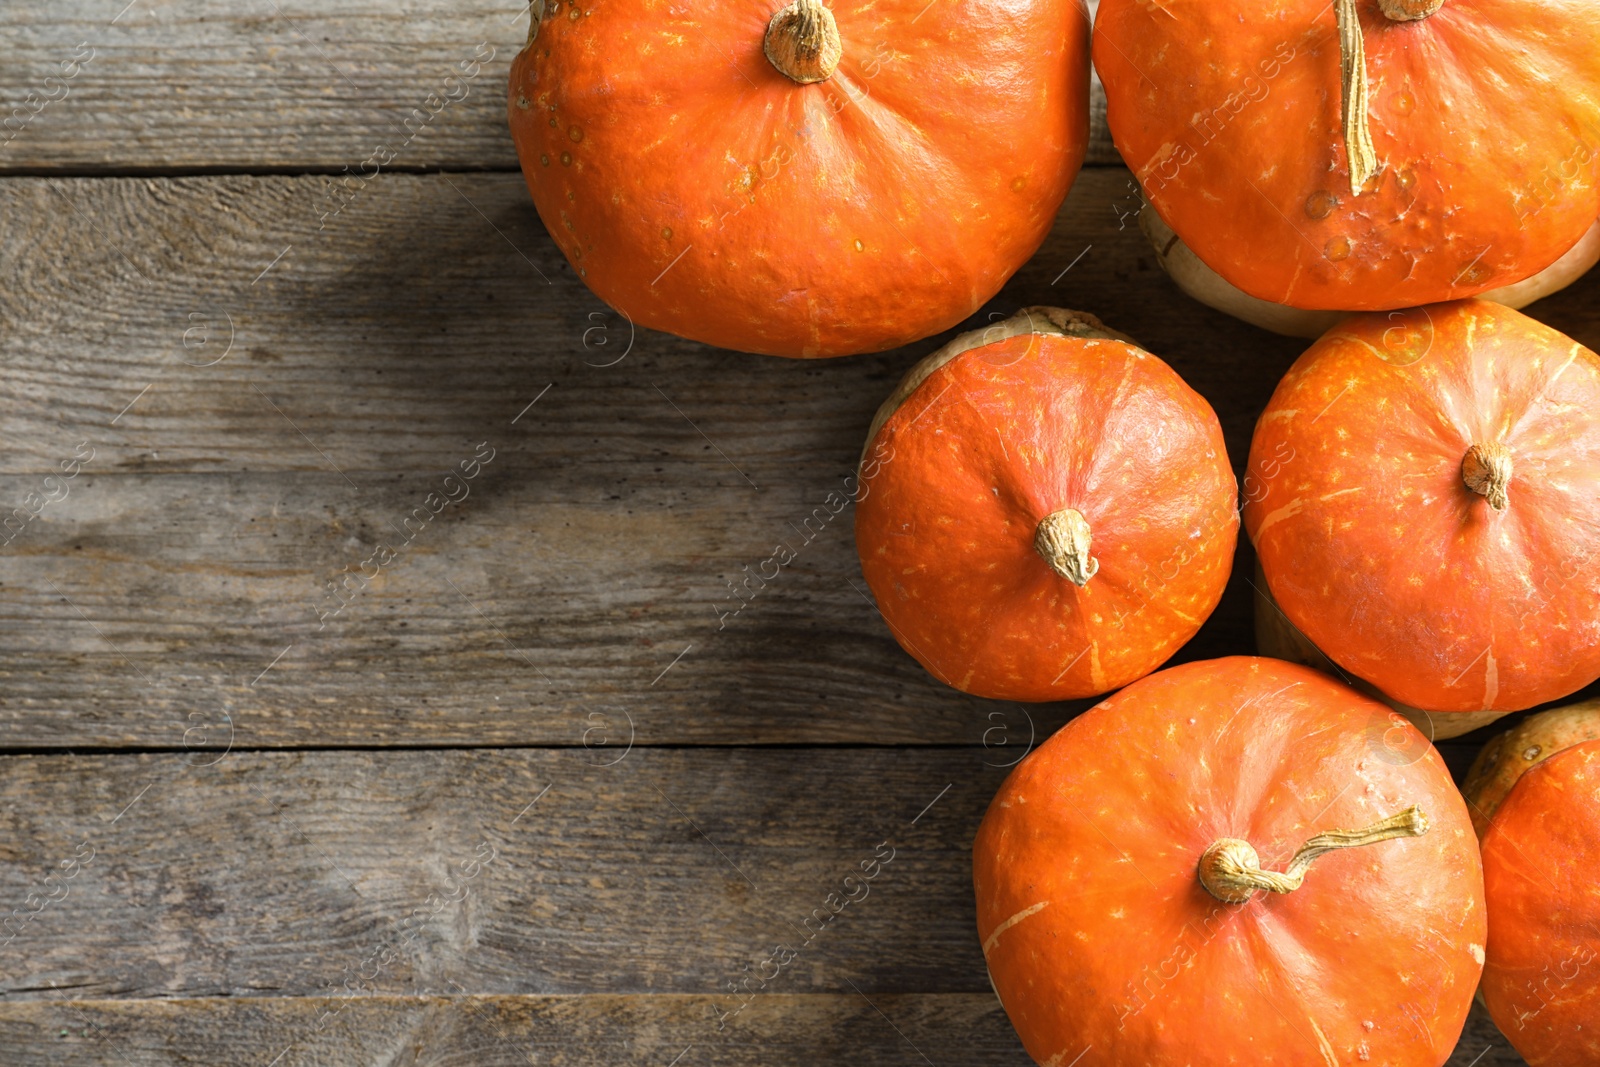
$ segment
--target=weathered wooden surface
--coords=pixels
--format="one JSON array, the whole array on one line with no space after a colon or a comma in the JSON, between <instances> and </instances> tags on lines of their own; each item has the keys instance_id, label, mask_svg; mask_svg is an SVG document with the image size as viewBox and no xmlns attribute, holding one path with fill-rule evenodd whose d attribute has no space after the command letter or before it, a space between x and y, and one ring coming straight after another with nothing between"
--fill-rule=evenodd
<instances>
[{"instance_id":1,"label":"weathered wooden surface","mask_svg":"<svg viewBox=\"0 0 1600 1067\"><path fill-rule=\"evenodd\" d=\"M849 992L845 977L865 990L979 993L989 989L977 941L969 868L970 839L1006 769L984 749L654 749L546 750L170 753L0 759L0 915L19 911L0 938L0 999L70 994L79 997L304 996L365 992L445 991L449 979L478 994L721 993L783 941L799 951L772 991ZM805 923L832 893L857 893L864 866L876 877L815 936Z\"/></svg>"},{"instance_id":2,"label":"weathered wooden surface","mask_svg":"<svg viewBox=\"0 0 1600 1067\"><path fill-rule=\"evenodd\" d=\"M825 506L851 469L872 411L904 370L942 338L886 354L809 365L722 352L630 326L577 283L537 222L505 131L502 83L528 25L522 5L367 0L186 6L163 0L16 0L0 11L0 288L0 515L37 511L0 549L0 884L0 1057L6 1064L1027 1063L985 980L970 909L969 841L1007 765L1087 703L1023 708L967 698L935 683L895 645L864 592L851 538L852 510ZM1263 334L1187 301L1162 277L1135 224L1138 201L1120 165L1086 169L1043 250L973 322L1040 302L1091 310L1165 358L1218 408L1235 468L1242 468L1255 415L1303 344ZM884 840L897 851L870 889L720 1031L737 984ZM1252 651L1248 549L1221 608L1180 659ZM1530 309L1592 347L1600 347L1600 277ZM1449 1067L1506 1067L1520 1062L1485 1018L1475 1016ZM394 163L333 214L325 176L356 168L380 143L397 150ZM739 612L729 589L785 540L799 557ZM419 126L413 109L480 57L465 94ZM1090 162L1114 165L1097 88ZM468 493L420 523L429 492ZM1475 749L1471 737L1442 749L1459 771Z\"/></svg>"},{"instance_id":3,"label":"weathered wooden surface","mask_svg":"<svg viewBox=\"0 0 1600 1067\"><path fill-rule=\"evenodd\" d=\"M9 1063L146 1062L277 1062L448 1063L484 1050L501 1062L614 1063L622 1059L663 1063L691 1044L697 1063L793 1063L828 1054L847 1038L896 1062L915 1062L911 1044L947 1063L1025 1063L987 985L970 899L970 838L1006 768L986 763L984 750L635 750L628 752L565 751L217 753L10 757L0 762L0 811L5 812L0 899L17 905L0 956L0 1042ZM873 874L863 894L814 934L806 919L863 869ZM1463 1038L1464 1052L1503 1046L1484 1022ZM796 954L775 976L762 963L780 943Z\"/></svg>"},{"instance_id":4,"label":"weathered wooden surface","mask_svg":"<svg viewBox=\"0 0 1600 1067\"><path fill-rule=\"evenodd\" d=\"M517 0L489 4L410 0L266 0L253 4L189 5L163 0L11 0L0 7L0 40L7 42L0 70L0 120L21 109L11 128L0 126L0 174L208 171L357 171L380 144L393 150L392 170L516 170L517 160L506 129L505 91L510 62L528 35L527 3ZM1120 162L1104 126L1104 97L1093 83L1091 164ZM477 76L459 80L477 62Z\"/></svg>"},{"instance_id":5,"label":"weathered wooden surface","mask_svg":"<svg viewBox=\"0 0 1600 1067\"><path fill-rule=\"evenodd\" d=\"M0 711L5 747L174 746L194 721L231 718L244 745L577 743L596 711L633 718L641 742L980 743L998 708L939 686L896 647L866 595L853 545L851 508L833 514L824 503L851 471L872 412L909 364L939 343L819 365L721 352L630 326L581 288L546 238L517 175L385 176L319 233L315 178L13 179L0 184L0 214L22 221L0 237L0 320L6 332L0 498L18 505L81 444L94 451L66 491L0 551ZM1242 465L1255 416L1299 346L1195 307L1162 277L1131 220L1125 171L1086 171L1045 248L990 306L996 315L1045 301L1087 308L1136 333L1217 405L1236 465ZM1251 648L1247 565L1185 659ZM493 451L462 499L419 528L404 521L484 441ZM799 557L741 610L730 587L786 539ZM1060 725L1070 708L1036 708L1041 731ZM390 566L365 565L384 543L397 553Z\"/></svg>"},{"instance_id":6,"label":"weathered wooden surface","mask_svg":"<svg viewBox=\"0 0 1600 1067\"><path fill-rule=\"evenodd\" d=\"M0 1046L7 1049L9 1065L99 1064L135 1067L188 1063L248 1065L294 1067L322 1064L500 1067L615 1067L619 1064L648 1064L654 1067L771 1067L776 1064L962 1064L1016 1067L1030 1063L992 994L903 995L863 989L861 993L764 996L723 1032L706 1023L716 999L708 996L466 996L442 989L441 995L336 999L257 998L134 1002L102 1001L0 1005Z\"/></svg>"},{"instance_id":7,"label":"weathered wooden surface","mask_svg":"<svg viewBox=\"0 0 1600 1067\"><path fill-rule=\"evenodd\" d=\"M596 995L571 997L430 995L333 1000L289 997L152 1001L65 1000L0 1006L0 1043L19 1065L67 1063L119 1067L189 1063L257 1064L286 1067L328 1063L503 1067L650 1064L662 1067L770 1067L774 1064L999 1065L1022 1067L1030 1063L992 994L880 994L864 987L859 993L764 996L722 1033L703 1025L716 999L696 996L627 997ZM1484 1015L1475 1011L1448 1067L1519 1067L1523 1063Z\"/></svg>"}]
</instances>

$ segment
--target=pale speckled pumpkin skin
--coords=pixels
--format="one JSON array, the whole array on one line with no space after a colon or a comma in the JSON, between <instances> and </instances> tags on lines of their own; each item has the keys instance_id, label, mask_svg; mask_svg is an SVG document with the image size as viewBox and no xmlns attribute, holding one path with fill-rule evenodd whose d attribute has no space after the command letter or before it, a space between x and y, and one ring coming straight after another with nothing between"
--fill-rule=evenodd
<instances>
[{"instance_id":1,"label":"pale speckled pumpkin skin","mask_svg":"<svg viewBox=\"0 0 1600 1067\"><path fill-rule=\"evenodd\" d=\"M1101 0L1094 32L1094 62L1107 91L1107 118L1115 143L1159 214L1206 265L1249 296L1305 309L1382 310L1468 297L1523 280L1554 263L1578 242L1600 214L1600 147L1592 132L1600 126L1600 5L1591 0L1445 0L1442 9L1421 21L1393 22L1381 13L1377 0L1359 0L1370 93L1369 125L1381 172L1353 197L1341 123L1340 55L1335 10L1330 0Z\"/></svg>"},{"instance_id":2,"label":"pale speckled pumpkin skin","mask_svg":"<svg viewBox=\"0 0 1600 1067\"><path fill-rule=\"evenodd\" d=\"M1243 516L1274 597L1290 620L1333 661L1403 704L1436 712L1516 711L1561 698L1600 675L1600 358L1568 337L1508 308L1482 301L1462 301L1408 312L1351 317L1308 349L1280 383L1255 429ZM1507 510L1498 513L1462 483L1461 464L1468 447L1489 440L1509 447L1514 467Z\"/></svg>"},{"instance_id":3,"label":"pale speckled pumpkin skin","mask_svg":"<svg viewBox=\"0 0 1600 1067\"><path fill-rule=\"evenodd\" d=\"M1218 420L1209 405L1160 359L1126 342L1029 333L968 350L933 372L885 422L867 452L881 458L874 476L864 481L856 515L856 537L863 573L891 630L904 648L940 680L978 696L1025 701L1072 699L1103 693L1151 672L1193 635L1215 607L1230 575L1237 535L1237 489ZM1098 570L1081 589L1052 570L1032 547L1039 520L1062 508L1075 508L1088 520Z\"/></svg>"},{"instance_id":4,"label":"pale speckled pumpkin skin","mask_svg":"<svg viewBox=\"0 0 1600 1067\"><path fill-rule=\"evenodd\" d=\"M844 57L829 80L802 87L778 72L762 54L767 23L783 2L686 4L673 0L552 0L534 41L511 65L508 114L521 165L541 218L574 270L596 294L636 323L727 348L795 357L835 356L895 347L949 328L975 312L1041 245L1082 162L1088 139L1088 21L1075 0L837 0L832 4Z\"/></svg>"},{"instance_id":5,"label":"pale speckled pumpkin skin","mask_svg":"<svg viewBox=\"0 0 1600 1067\"><path fill-rule=\"evenodd\" d=\"M1395 1067L1440 1067L1462 1030L1480 970L1486 931L1481 867L1465 807L1437 753L1417 736L1414 762L1383 759L1366 727L1384 706L1309 668L1255 656L1183 664L1136 682L1068 724L1018 766L995 796L973 844L978 933L995 987L1028 1053L1040 1063L1075 1067L1316 1067L1367 1062ZM1426 835L1330 853L1316 859L1300 889L1286 895L1256 894L1243 905L1222 904L1201 888L1195 872L1202 852L1218 838L1235 837L1253 844L1264 868L1280 871L1303 841L1321 831L1362 828L1414 804L1421 806L1431 826Z\"/></svg>"},{"instance_id":6,"label":"pale speckled pumpkin skin","mask_svg":"<svg viewBox=\"0 0 1600 1067\"><path fill-rule=\"evenodd\" d=\"M1481 991L1495 1024L1532 1067L1590 1067L1600 1061L1600 883L1595 876L1600 854L1600 742L1591 741L1569 748L1532 768L1519 780L1501 806L1483 840L1483 861L1491 933Z\"/></svg>"}]
</instances>

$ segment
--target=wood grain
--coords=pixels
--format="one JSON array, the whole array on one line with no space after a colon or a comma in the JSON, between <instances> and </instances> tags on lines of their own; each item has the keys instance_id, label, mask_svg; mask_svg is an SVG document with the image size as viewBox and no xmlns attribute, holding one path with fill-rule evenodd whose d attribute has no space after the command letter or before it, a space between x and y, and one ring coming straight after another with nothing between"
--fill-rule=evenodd
<instances>
[{"instance_id":1,"label":"wood grain","mask_svg":"<svg viewBox=\"0 0 1600 1067\"><path fill-rule=\"evenodd\" d=\"M965 1064L974 1067L1031 1065L992 994L899 994L867 991L842 994L769 994L724 1033L707 1033L701 1021L713 1006L713 998L689 996L388 996L336 1001L314 998L189 999L139 1002L71 1000L0 1005L0 1041L17 1067L63 1063L118 1067L195 1063L264 1064L283 1049L275 1067L328 1063L495 1067L569 1067L643 1063L664 1067L766 1067L782 1063ZM1523 1063L1485 1016L1475 1010L1458 1048L1443 1067L1520 1067Z\"/></svg>"},{"instance_id":2,"label":"wood grain","mask_svg":"<svg viewBox=\"0 0 1600 1067\"><path fill-rule=\"evenodd\" d=\"M0 38L6 41L5 63L0 64L0 122L15 114L10 127L0 127L0 174L49 173L306 172L356 172L380 144L394 150L393 170L517 170L504 110L510 61L527 38L526 2L454 3L443 0L268 0L259 4L213 4L201 10L164 0L13 0L0 7ZM1120 163L1104 127L1104 98L1096 80L1091 103L1090 164ZM444 82L476 56L489 56L466 85ZM429 95L458 97L453 103L428 105ZM436 110L425 124L414 112Z\"/></svg>"},{"instance_id":3,"label":"wood grain","mask_svg":"<svg viewBox=\"0 0 1600 1067\"><path fill-rule=\"evenodd\" d=\"M0 315L8 334L0 412L0 498L18 507L83 444L94 453L54 502L0 550L0 713L6 747L176 746L196 722L233 723L244 745L577 744L598 711L619 731L632 716L640 743L980 743L998 720L1025 732L1021 710L964 697L932 681L896 646L864 593L847 510L833 515L824 502L846 483L872 412L906 367L941 339L894 353L815 364L736 355L642 330L635 334L576 282L544 235L516 175L384 176L327 230L316 232L310 178L12 179L0 185L0 209L25 223L0 239ZM1196 309L1161 277L1130 220L1123 172L1086 173L1043 251L991 306L996 314L1048 300L1090 308L1135 330L1217 404L1238 464L1255 415L1298 346ZM1250 650L1250 589L1240 582L1185 658ZM404 522L483 441L494 451L463 499L418 530ZM730 589L786 539L800 557L743 608ZM326 583L348 581L360 592L334 618ZM383 544L398 557L368 584L357 576ZM1041 733L1082 704L1036 709Z\"/></svg>"},{"instance_id":4,"label":"wood grain","mask_svg":"<svg viewBox=\"0 0 1600 1067\"><path fill-rule=\"evenodd\" d=\"M971 835L1006 769L985 765L983 750L635 749L625 754L577 750L392 751L9 757L0 763L0 913L13 919L0 933L0 999L61 995L100 998L346 994L442 991L451 979L473 992L504 994L652 993L723 994L782 941L797 951L769 991L850 993L846 978L867 990L981 994L989 989L976 939L969 869ZM859 895L829 922L825 901L834 891ZM865 864L876 877L856 891Z\"/></svg>"},{"instance_id":5,"label":"wood grain","mask_svg":"<svg viewBox=\"0 0 1600 1067\"><path fill-rule=\"evenodd\" d=\"M481 1050L503 1062L616 1063L618 1044L661 1064L689 1044L709 1063L798 1062L847 1040L913 1063L911 1044L950 1063L1026 1063L988 990L970 901L969 842L1004 769L984 766L978 751L636 750L608 768L570 751L234 753L214 762L157 754L84 757L9 757L0 764L4 825L0 896L26 914L0 953L0 1043L11 1062L79 1062L268 1062L289 1048L299 1062L449 1063ZM802 923L873 856L885 857L863 895L807 940ZM1503 1043L1482 1020L1469 1031L1453 1064ZM754 968L771 979L745 996L725 992ZM797 951L775 976L762 963L779 943Z\"/></svg>"}]
</instances>

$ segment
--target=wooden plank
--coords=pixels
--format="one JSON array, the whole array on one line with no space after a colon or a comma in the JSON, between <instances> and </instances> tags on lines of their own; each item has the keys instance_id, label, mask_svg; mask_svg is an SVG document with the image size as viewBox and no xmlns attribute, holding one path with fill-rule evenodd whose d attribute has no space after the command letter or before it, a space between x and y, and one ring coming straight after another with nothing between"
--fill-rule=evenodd
<instances>
[{"instance_id":1,"label":"wooden plank","mask_svg":"<svg viewBox=\"0 0 1600 1067\"><path fill-rule=\"evenodd\" d=\"M68 1063L112 1067L198 1063L264 1064L280 1050L287 1050L272 1067L325 1063L473 1064L485 1067L653 1064L657 1067L752 1067L800 1063L1031 1067L997 1000L990 994L895 994L865 989L860 994L768 994L723 1033L703 1025L716 999L688 995L528 997L443 995L344 999L269 997L147 1001L67 1000L0 1004L0 1043L17 1067ZM1481 1011L1475 1009L1459 1046L1443 1067L1520 1067L1524 1064Z\"/></svg>"},{"instance_id":2,"label":"wooden plank","mask_svg":"<svg viewBox=\"0 0 1600 1067\"><path fill-rule=\"evenodd\" d=\"M320 230L318 179L273 177L90 180L18 179L0 182L0 213L17 223L0 234L0 314L10 388L1 400L0 472L48 473L87 434L100 471L341 470L353 476L453 466L484 435L507 453L536 452L550 476L631 489L641 471L665 489L716 486L756 493L800 469L815 487L834 482L854 464L871 414L906 368L949 334L886 354L827 361L793 361L727 352L628 325L575 279L545 233L517 175L383 175ZM1093 311L1170 361L1218 408L1235 460L1242 460L1253 420L1302 343L1266 334L1188 301L1162 275L1135 221L1138 204L1123 170L1104 169L1083 175L1040 251L966 327L1030 304L1054 303ZM1588 282L1560 304L1600 329Z\"/></svg>"},{"instance_id":3,"label":"wooden plank","mask_svg":"<svg viewBox=\"0 0 1600 1067\"><path fill-rule=\"evenodd\" d=\"M984 750L634 749L609 767L585 749L232 753L212 764L175 754L9 757L1 761L0 913L11 918L0 933L0 997L7 1001L68 993L75 997L316 996L361 993L445 992L448 979L477 994L725 993L783 941L796 952L769 991L849 993L845 976L866 990L977 994L989 990L976 938L969 869L970 837L1006 769L986 766ZM834 891L858 896L828 922L825 902Z\"/></svg>"},{"instance_id":4,"label":"wooden plank","mask_svg":"<svg viewBox=\"0 0 1600 1067\"><path fill-rule=\"evenodd\" d=\"M211 5L203 12L163 0L14 0L0 7L0 38L8 42L0 82L0 139L0 173L165 173L202 171L357 172L379 144L393 152L392 169L515 170L518 165L505 120L505 90L510 62L527 37L527 5L519 0L472 4L432 0L331 0ZM1091 163L1119 162L1104 127L1104 99L1096 81L1092 101ZM465 81L444 81L475 69L476 75Z\"/></svg>"},{"instance_id":5,"label":"wooden plank","mask_svg":"<svg viewBox=\"0 0 1600 1067\"><path fill-rule=\"evenodd\" d=\"M881 1009L915 1045L949 1063L1024 1063L989 993L970 900L969 841L1005 769L985 766L982 750L641 750L605 768L578 751L233 753L211 764L170 754L7 758L0 762L0 811L6 812L0 899L15 906L0 953L0 1045L22 1057L80 1053L92 1063L186 1054L205 1062L268 1062L292 1045L301 1062L397 1062L355 1053L354 1040L415 1049L413 1062L445 1062L485 1046L496 1025L559 1062L620 1062L614 1046L632 1037L630 1059L700 1044L707 1063L798 1062L834 1051L845 1036L912 1063L891 1032L868 1026ZM835 890L857 897L824 926L805 925ZM763 962L781 944L794 954L774 975ZM1491 1041L1480 1025L1462 1045L1475 1056ZM411 1000L470 992L503 1000ZM248 1059L237 1057L243 1040L258 1047ZM938 1036L974 1029L971 1042Z\"/></svg>"},{"instance_id":6,"label":"wooden plank","mask_svg":"<svg viewBox=\"0 0 1600 1067\"><path fill-rule=\"evenodd\" d=\"M15 1067L66 1062L124 1067L186 1063L265 1065L282 1051L271 1067L306 1067L313 1064L375 1064L575 1067L582 1065L648 1064L659 1067L764 1067L786 1064L982 1065L1025 1067L1031 1064L992 994L908 995L847 991L842 995L770 995L723 1032L705 1024L716 998L700 996L605 996L535 997L453 996L369 997L345 1000L266 998L128 1002L64 1001L0 1006L0 1044Z\"/></svg>"},{"instance_id":7,"label":"wooden plank","mask_svg":"<svg viewBox=\"0 0 1600 1067\"><path fill-rule=\"evenodd\" d=\"M0 312L6 321L8 394L0 400L0 498L20 507L64 461L80 473L0 553L0 719L5 747L179 746L197 723L233 724L243 745L576 744L604 715L614 740L632 719L640 743L979 743L1004 718L1014 742L1028 730L1021 710L966 698L932 681L896 646L866 597L852 546L851 513L823 506L850 473L872 412L910 362L936 345L821 364L739 356L642 330L635 337L564 270L514 175L386 176L329 230L316 234L311 179L9 180L0 184L0 211L27 224L0 237ZM1087 173L1044 250L991 306L996 314L1048 300L1089 307L1138 332L1216 403L1239 464L1256 414L1298 346L1199 310L1171 292L1127 217L1125 174ZM1240 581L1185 658L1250 651L1250 589ZM404 521L485 440L494 452L463 499L419 531ZM800 557L742 610L730 589L787 538ZM350 603L323 626L329 580L351 584ZM1041 736L1083 703L1034 710ZM401 546L391 567L369 564L380 545ZM286 243L304 240L259 278Z\"/></svg>"}]
</instances>

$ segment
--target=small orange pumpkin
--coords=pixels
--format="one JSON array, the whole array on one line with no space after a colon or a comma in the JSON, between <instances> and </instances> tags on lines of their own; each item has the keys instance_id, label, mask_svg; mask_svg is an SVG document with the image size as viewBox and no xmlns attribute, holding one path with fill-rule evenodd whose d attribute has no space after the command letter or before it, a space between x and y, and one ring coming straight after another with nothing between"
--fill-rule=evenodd
<instances>
[{"instance_id":1,"label":"small orange pumpkin","mask_svg":"<svg viewBox=\"0 0 1600 1067\"><path fill-rule=\"evenodd\" d=\"M1384 706L1309 668L1250 656L1175 666L1132 684L1065 726L1014 770L991 803L973 845L978 934L995 989L1030 1056L1054 1067L1232 1067L1244 1064L1440 1067L1462 1031L1484 956L1485 916L1480 858L1464 805L1439 755L1408 725L1411 759L1394 759L1364 728Z\"/></svg>"},{"instance_id":2,"label":"small orange pumpkin","mask_svg":"<svg viewBox=\"0 0 1600 1067\"><path fill-rule=\"evenodd\" d=\"M1483 837L1482 851L1489 926L1487 958L1482 981L1482 996L1494 1022L1531 1067L1590 1067L1600 1061L1600 886L1594 875L1600 860L1600 741L1586 741L1563 750L1524 773L1501 804Z\"/></svg>"},{"instance_id":3,"label":"small orange pumpkin","mask_svg":"<svg viewBox=\"0 0 1600 1067\"><path fill-rule=\"evenodd\" d=\"M1353 316L1312 345L1281 381L1256 427L1245 485L1244 519L1274 598L1293 625L1338 665L1402 704L1434 712L1518 711L1568 695L1600 676L1600 357L1569 338L1511 309L1475 299L1397 313Z\"/></svg>"},{"instance_id":4,"label":"small orange pumpkin","mask_svg":"<svg viewBox=\"0 0 1600 1067\"><path fill-rule=\"evenodd\" d=\"M1230 573L1237 535L1236 486L1215 412L1169 366L1086 314L1036 306L990 329L963 334L914 368L876 416L864 458L855 533L864 575L890 628L903 647L941 681L981 696L1030 702L1085 697L1117 688L1155 669L1195 633L1218 603Z\"/></svg>"},{"instance_id":5,"label":"small orange pumpkin","mask_svg":"<svg viewBox=\"0 0 1600 1067\"><path fill-rule=\"evenodd\" d=\"M1105 86L1108 123L1115 142L1155 210L1198 258L1234 287L1259 300L1305 309L1382 310L1472 296L1520 282L1556 263L1592 228L1600 211L1600 6L1592 0L1164 0L1101 0L1094 32L1094 64Z\"/></svg>"},{"instance_id":6,"label":"small orange pumpkin","mask_svg":"<svg viewBox=\"0 0 1600 1067\"><path fill-rule=\"evenodd\" d=\"M692 5L623 0L549 0L510 72L508 111L521 166L541 219L575 271L600 297L638 324L727 348L797 357L833 356L895 347L952 327L976 311L1041 245L1082 161L1088 138L1088 25L1079 3L898 0L796 0L784 7L717 0Z\"/></svg>"}]
</instances>

